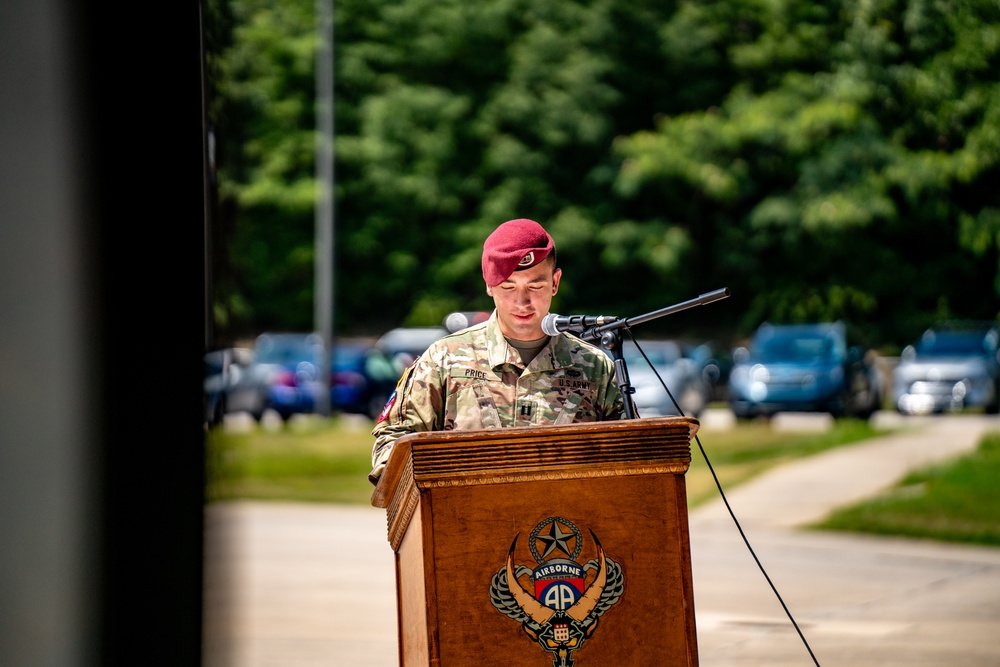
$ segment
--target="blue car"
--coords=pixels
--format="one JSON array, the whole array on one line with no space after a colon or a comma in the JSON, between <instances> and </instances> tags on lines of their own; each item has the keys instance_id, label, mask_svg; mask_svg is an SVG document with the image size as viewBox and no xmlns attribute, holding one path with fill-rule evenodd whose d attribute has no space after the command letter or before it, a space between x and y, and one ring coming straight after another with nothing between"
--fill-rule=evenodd
<instances>
[{"instance_id":1,"label":"blue car","mask_svg":"<svg viewBox=\"0 0 1000 667\"><path fill-rule=\"evenodd\" d=\"M268 377L266 407L276 412L284 421L296 414L310 414L316 411L322 391L328 391L330 410L334 412L365 415L371 418L377 416L398 378L394 368L371 344L353 341L336 341L333 346L333 358L329 375L329 386L324 389L319 371L323 353L323 340L318 334L296 333L266 333L257 338L255 347L258 365Z\"/></svg>"},{"instance_id":2,"label":"blue car","mask_svg":"<svg viewBox=\"0 0 1000 667\"><path fill-rule=\"evenodd\" d=\"M730 407L737 418L769 417L779 412L827 412L836 417L868 418L881 407L883 382L880 372L860 347L848 345L845 324L840 322L809 324L762 324L753 335L748 348L739 348L734 354L734 364L730 372L728 383Z\"/></svg>"}]
</instances>

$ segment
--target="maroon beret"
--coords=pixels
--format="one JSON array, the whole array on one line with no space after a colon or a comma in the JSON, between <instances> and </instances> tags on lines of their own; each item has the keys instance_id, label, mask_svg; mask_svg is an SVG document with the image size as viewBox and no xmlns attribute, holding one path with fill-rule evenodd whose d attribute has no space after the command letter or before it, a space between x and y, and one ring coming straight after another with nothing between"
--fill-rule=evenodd
<instances>
[{"instance_id":1,"label":"maroon beret","mask_svg":"<svg viewBox=\"0 0 1000 667\"><path fill-rule=\"evenodd\" d=\"M484 242L482 261L483 276L487 286L492 287L498 285L507 279L515 270L528 268L537 265L554 252L554 241L538 222L527 219L516 219L502 223Z\"/></svg>"}]
</instances>

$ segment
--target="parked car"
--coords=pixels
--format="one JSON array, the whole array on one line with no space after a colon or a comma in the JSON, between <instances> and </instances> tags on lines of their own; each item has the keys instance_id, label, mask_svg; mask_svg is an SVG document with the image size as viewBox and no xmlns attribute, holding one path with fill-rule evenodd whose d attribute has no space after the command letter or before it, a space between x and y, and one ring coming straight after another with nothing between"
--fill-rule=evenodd
<instances>
[{"instance_id":1,"label":"parked car","mask_svg":"<svg viewBox=\"0 0 1000 667\"><path fill-rule=\"evenodd\" d=\"M630 383L634 389L633 400L639 417L686 416L699 416L708 402L709 388L702 378L700 364L695 360L683 354L681 344L672 340L640 340L637 347L635 342L628 340L623 342L622 355L626 363Z\"/></svg>"},{"instance_id":2,"label":"parked car","mask_svg":"<svg viewBox=\"0 0 1000 667\"><path fill-rule=\"evenodd\" d=\"M706 399L708 403L717 402L728 403L728 380L733 364L732 349L723 349L712 342L688 345L684 349L684 356L690 358L700 370L701 379L706 387Z\"/></svg>"},{"instance_id":3,"label":"parked car","mask_svg":"<svg viewBox=\"0 0 1000 667\"><path fill-rule=\"evenodd\" d=\"M972 407L981 408L988 414L997 414L1000 407L1000 351L998 345L1000 330L995 322L962 320L940 322L927 329L916 342L904 348L898 364L893 371L893 399L896 409L903 414L927 414L959 410Z\"/></svg>"},{"instance_id":4,"label":"parked car","mask_svg":"<svg viewBox=\"0 0 1000 667\"><path fill-rule=\"evenodd\" d=\"M210 427L222 423L226 415L239 412L249 413L256 421L261 418L264 408L265 394L255 375L254 351L244 347L228 347L209 351L204 355L205 377L204 381L205 423Z\"/></svg>"},{"instance_id":5,"label":"parked car","mask_svg":"<svg viewBox=\"0 0 1000 667\"><path fill-rule=\"evenodd\" d=\"M323 388L320 371L324 350L322 337L313 333L265 333L258 337L256 345L259 373L268 378L265 404L285 421L297 414L310 414L316 411ZM358 341L334 341L329 378L329 404L331 411L353 414L361 414L373 418L379 413L398 376L369 343Z\"/></svg>"},{"instance_id":6,"label":"parked car","mask_svg":"<svg viewBox=\"0 0 1000 667\"><path fill-rule=\"evenodd\" d=\"M434 342L450 332L446 327L397 327L386 332L375 342L374 349L382 354L392 362L396 369L397 379L407 367Z\"/></svg>"},{"instance_id":7,"label":"parked car","mask_svg":"<svg viewBox=\"0 0 1000 667\"><path fill-rule=\"evenodd\" d=\"M760 416L769 417L781 411L809 412L828 412L836 417L845 416L868 419L882 404L882 377L869 352L848 343L845 323L839 322L796 324L762 324L753 335L748 347L737 348L728 383L730 408L739 420Z\"/></svg>"}]
</instances>

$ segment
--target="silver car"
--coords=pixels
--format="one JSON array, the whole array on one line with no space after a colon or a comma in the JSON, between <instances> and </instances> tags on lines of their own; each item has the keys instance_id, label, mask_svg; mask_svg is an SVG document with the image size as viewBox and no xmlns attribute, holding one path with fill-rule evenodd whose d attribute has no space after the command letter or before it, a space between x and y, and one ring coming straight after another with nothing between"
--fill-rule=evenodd
<instances>
[{"instance_id":1,"label":"silver car","mask_svg":"<svg viewBox=\"0 0 1000 667\"><path fill-rule=\"evenodd\" d=\"M241 347L228 347L209 351L204 356L205 375L204 384L205 422L207 426L212 427L222 423L226 415L241 412L249 413L255 420L260 420L265 407L265 393L262 385L255 373L254 350Z\"/></svg>"},{"instance_id":2,"label":"silver car","mask_svg":"<svg viewBox=\"0 0 1000 667\"><path fill-rule=\"evenodd\" d=\"M893 397L896 408L902 414L928 414L962 410L966 408L980 408L989 414L997 414L1000 407L1000 330L995 323L978 321L949 321L936 324L924 332L918 340L904 349L893 374Z\"/></svg>"},{"instance_id":3,"label":"silver car","mask_svg":"<svg viewBox=\"0 0 1000 667\"><path fill-rule=\"evenodd\" d=\"M686 416L698 417L708 403L710 387L702 378L701 365L683 354L682 346L674 340L639 340L638 344L645 356L637 349L634 342L628 340L623 344L622 353L628 370L630 383L634 389L633 400L639 417Z\"/></svg>"}]
</instances>

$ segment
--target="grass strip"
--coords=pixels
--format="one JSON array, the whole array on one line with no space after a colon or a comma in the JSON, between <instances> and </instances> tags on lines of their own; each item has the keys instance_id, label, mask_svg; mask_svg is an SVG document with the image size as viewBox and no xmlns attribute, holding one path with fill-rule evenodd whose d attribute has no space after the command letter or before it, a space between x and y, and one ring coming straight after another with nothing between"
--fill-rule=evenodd
<instances>
[{"instance_id":1,"label":"grass strip","mask_svg":"<svg viewBox=\"0 0 1000 667\"><path fill-rule=\"evenodd\" d=\"M363 420L335 418L297 420L276 428L255 427L244 431L210 430L207 439L207 501L246 499L356 504L368 505L373 488L366 478L370 468L371 424ZM972 454L915 471L883 495L836 512L814 528L931 539L1000 546L1000 431L988 434ZM862 420L836 420L830 428L816 433L776 429L767 421L746 422L727 429L702 429L697 436L726 492L772 467L832 448L888 433ZM718 490L696 441L692 441L692 462L686 477L689 508L718 496Z\"/></svg>"},{"instance_id":2,"label":"grass strip","mask_svg":"<svg viewBox=\"0 0 1000 667\"><path fill-rule=\"evenodd\" d=\"M368 504L373 488L366 478L370 468L371 424L365 421L335 418L327 421L316 419L297 420L278 428L255 428L240 432L230 432L217 427L208 433L207 500L257 499ZM743 423L733 428L700 433L699 437L725 489L740 483L777 464L884 433L859 420L837 420L830 429L820 432L798 432L773 429L767 421ZM692 442L692 466L686 477L690 505L694 506L719 493L696 443Z\"/></svg>"},{"instance_id":3,"label":"grass strip","mask_svg":"<svg viewBox=\"0 0 1000 667\"><path fill-rule=\"evenodd\" d=\"M959 458L920 469L909 474L896 486L880 496L837 511L813 528L933 539L943 541L998 546L1000 542L1000 432L991 432L984 437L975 451Z\"/></svg>"}]
</instances>

